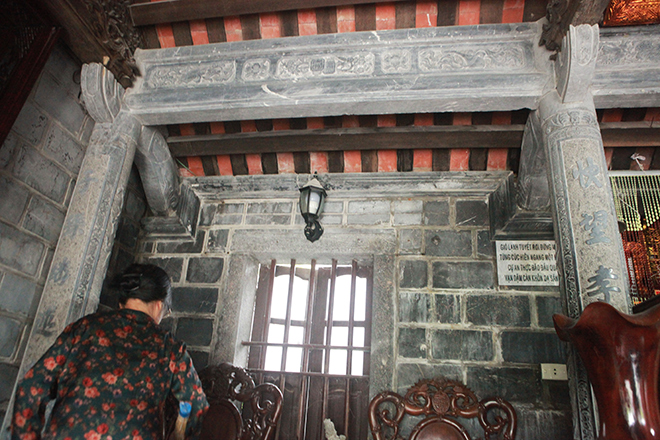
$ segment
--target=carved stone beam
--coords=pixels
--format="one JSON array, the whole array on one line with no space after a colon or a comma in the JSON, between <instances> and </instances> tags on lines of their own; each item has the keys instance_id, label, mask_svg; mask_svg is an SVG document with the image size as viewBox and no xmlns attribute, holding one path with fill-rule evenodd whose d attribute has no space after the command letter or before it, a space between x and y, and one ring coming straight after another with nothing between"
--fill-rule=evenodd
<instances>
[{"instance_id":1,"label":"carved stone beam","mask_svg":"<svg viewBox=\"0 0 660 440\"><path fill-rule=\"evenodd\" d=\"M601 22L610 0L551 0L547 7L547 23L543 25L543 32L539 44L546 47L549 51L555 51L562 50L561 46L563 38L567 33L570 25L577 26L583 24L593 25Z\"/></svg>"},{"instance_id":2,"label":"carved stone beam","mask_svg":"<svg viewBox=\"0 0 660 440\"><path fill-rule=\"evenodd\" d=\"M172 213L176 209L179 202L179 182L177 168L171 155L166 141L162 134L156 129L152 127L144 127L140 135L138 147L135 158L135 163L138 168L149 206L154 213L159 216L166 216Z\"/></svg>"},{"instance_id":3,"label":"carved stone beam","mask_svg":"<svg viewBox=\"0 0 660 440\"><path fill-rule=\"evenodd\" d=\"M33 364L53 342L66 325L96 310L111 251L138 140L142 126L132 115L119 110L120 91L112 74L99 65L86 65L83 69L82 87L84 99L97 123L92 134L65 219L22 363L20 375Z\"/></svg>"},{"instance_id":4,"label":"carved stone beam","mask_svg":"<svg viewBox=\"0 0 660 440\"><path fill-rule=\"evenodd\" d=\"M563 103L580 102L590 98L590 88L594 77L599 46L599 29L597 25L590 26L585 24L576 27L571 25L568 33L562 42L562 49L555 63L556 89ZM534 211L547 209L550 204L550 195L546 173L546 153L542 143L542 136L539 117L537 112L532 112L525 127L522 145L517 198L518 204L521 208Z\"/></svg>"},{"instance_id":5,"label":"carved stone beam","mask_svg":"<svg viewBox=\"0 0 660 440\"><path fill-rule=\"evenodd\" d=\"M599 48L599 25L585 25L569 26L568 33L562 42L562 49L555 63L556 89L564 103L584 101L590 94L590 89L594 76Z\"/></svg>"}]
</instances>

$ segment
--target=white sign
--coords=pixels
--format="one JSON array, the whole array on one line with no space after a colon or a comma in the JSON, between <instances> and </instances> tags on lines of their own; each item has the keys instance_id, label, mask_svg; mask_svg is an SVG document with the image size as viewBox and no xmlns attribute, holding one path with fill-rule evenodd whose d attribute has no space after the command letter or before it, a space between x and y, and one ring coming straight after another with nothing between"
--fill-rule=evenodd
<instances>
[{"instance_id":1,"label":"white sign","mask_svg":"<svg viewBox=\"0 0 660 440\"><path fill-rule=\"evenodd\" d=\"M559 277L557 272L555 251L556 246L554 241L496 241L498 278L498 284L505 286L559 286Z\"/></svg>"}]
</instances>

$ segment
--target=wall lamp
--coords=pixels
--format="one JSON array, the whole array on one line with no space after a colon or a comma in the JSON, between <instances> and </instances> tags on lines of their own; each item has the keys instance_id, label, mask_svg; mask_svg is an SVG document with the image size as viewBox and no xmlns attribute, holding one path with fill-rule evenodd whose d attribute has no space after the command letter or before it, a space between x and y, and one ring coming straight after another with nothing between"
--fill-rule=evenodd
<instances>
[{"instance_id":1,"label":"wall lamp","mask_svg":"<svg viewBox=\"0 0 660 440\"><path fill-rule=\"evenodd\" d=\"M299 205L301 213L306 223L304 233L307 239L311 242L318 240L322 235L324 231L318 220L322 212L324 202L327 194L323 187L317 179L317 175L315 172L313 178L300 189Z\"/></svg>"}]
</instances>

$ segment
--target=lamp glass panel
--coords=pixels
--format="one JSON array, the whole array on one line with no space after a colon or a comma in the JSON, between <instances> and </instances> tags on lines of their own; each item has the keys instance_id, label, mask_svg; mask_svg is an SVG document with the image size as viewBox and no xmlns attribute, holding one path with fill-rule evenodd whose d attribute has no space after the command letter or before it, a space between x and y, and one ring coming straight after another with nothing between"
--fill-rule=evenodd
<instances>
[{"instance_id":1,"label":"lamp glass panel","mask_svg":"<svg viewBox=\"0 0 660 440\"><path fill-rule=\"evenodd\" d=\"M319 213L319 209L321 202L321 194L317 192L313 191L311 191L309 197L309 207L308 205L309 210L308 212L313 215L318 215Z\"/></svg>"}]
</instances>

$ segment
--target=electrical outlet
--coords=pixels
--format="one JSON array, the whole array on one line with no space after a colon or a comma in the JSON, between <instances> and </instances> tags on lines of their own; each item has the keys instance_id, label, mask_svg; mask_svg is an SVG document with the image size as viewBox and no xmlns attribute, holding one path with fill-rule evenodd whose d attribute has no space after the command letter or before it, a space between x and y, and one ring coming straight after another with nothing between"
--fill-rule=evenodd
<instances>
[{"instance_id":1,"label":"electrical outlet","mask_svg":"<svg viewBox=\"0 0 660 440\"><path fill-rule=\"evenodd\" d=\"M541 364L542 380L551 380L564 381L568 380L567 376L567 372L566 365L562 364Z\"/></svg>"}]
</instances>

